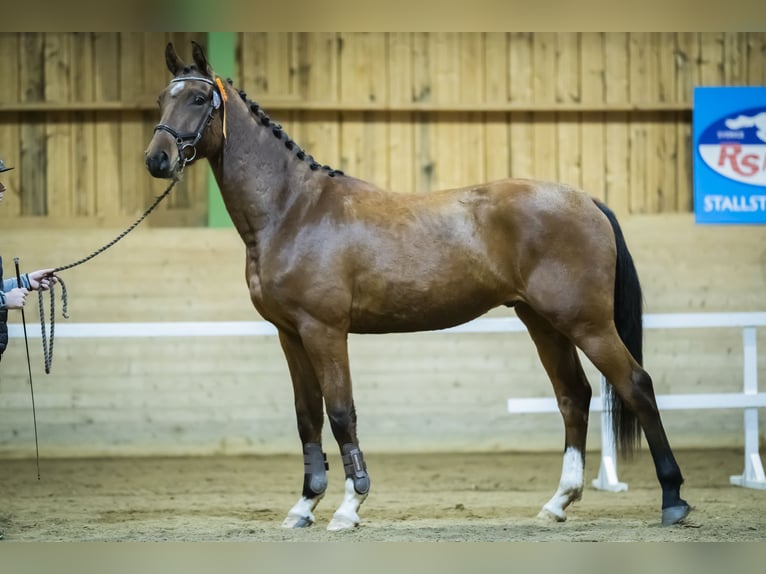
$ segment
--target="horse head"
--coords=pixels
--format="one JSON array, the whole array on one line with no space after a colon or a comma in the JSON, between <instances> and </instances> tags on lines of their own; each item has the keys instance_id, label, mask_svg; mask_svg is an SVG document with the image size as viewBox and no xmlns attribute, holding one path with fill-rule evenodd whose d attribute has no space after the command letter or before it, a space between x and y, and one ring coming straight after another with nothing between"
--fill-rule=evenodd
<instances>
[{"instance_id":1,"label":"horse head","mask_svg":"<svg viewBox=\"0 0 766 574\"><path fill-rule=\"evenodd\" d=\"M158 99L161 115L160 121L155 127L154 134L145 152L145 163L152 176L160 178L177 178L186 165L200 158L212 156L220 152L222 142L224 114L216 112L223 111L227 97L223 81L213 73L201 46L193 42L193 64L189 65L180 59L171 42L166 46L165 57L168 69L173 75L169 85L162 91Z\"/></svg>"}]
</instances>

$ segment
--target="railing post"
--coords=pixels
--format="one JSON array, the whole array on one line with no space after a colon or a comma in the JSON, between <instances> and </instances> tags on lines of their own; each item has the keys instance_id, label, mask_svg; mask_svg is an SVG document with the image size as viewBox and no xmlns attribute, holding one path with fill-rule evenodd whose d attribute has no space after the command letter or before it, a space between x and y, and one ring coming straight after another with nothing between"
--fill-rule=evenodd
<instances>
[{"instance_id":1,"label":"railing post","mask_svg":"<svg viewBox=\"0 0 766 574\"><path fill-rule=\"evenodd\" d=\"M598 476L592 482L593 487L597 489L613 492L628 491L628 483L620 482L617 476L615 438L613 433L611 417L611 406L607 398L606 389L607 384L606 380L602 375L601 380L601 398L602 402L601 419L601 461Z\"/></svg>"},{"instance_id":2,"label":"railing post","mask_svg":"<svg viewBox=\"0 0 766 574\"><path fill-rule=\"evenodd\" d=\"M745 444L745 461L743 475L730 476L730 483L739 486L760 489L766 489L766 479L759 452L758 411L756 407L744 408ZM744 380L744 393L749 396L758 394L757 368L756 327L746 325L743 329Z\"/></svg>"}]
</instances>

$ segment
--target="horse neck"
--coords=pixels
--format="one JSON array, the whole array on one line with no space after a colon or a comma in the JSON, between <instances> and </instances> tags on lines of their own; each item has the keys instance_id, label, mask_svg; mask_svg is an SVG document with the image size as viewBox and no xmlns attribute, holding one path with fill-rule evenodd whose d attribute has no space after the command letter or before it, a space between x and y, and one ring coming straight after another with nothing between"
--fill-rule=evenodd
<instances>
[{"instance_id":1,"label":"horse neck","mask_svg":"<svg viewBox=\"0 0 766 574\"><path fill-rule=\"evenodd\" d=\"M264 126L233 91L228 90L229 99L226 111L227 136L220 147L220 151L208 158L227 209L237 229L247 244L257 240L258 232L274 226L281 218L286 208L300 199L302 194L306 194L304 186L289 185L295 171L304 167L285 146L283 139L274 136L274 125Z\"/></svg>"}]
</instances>

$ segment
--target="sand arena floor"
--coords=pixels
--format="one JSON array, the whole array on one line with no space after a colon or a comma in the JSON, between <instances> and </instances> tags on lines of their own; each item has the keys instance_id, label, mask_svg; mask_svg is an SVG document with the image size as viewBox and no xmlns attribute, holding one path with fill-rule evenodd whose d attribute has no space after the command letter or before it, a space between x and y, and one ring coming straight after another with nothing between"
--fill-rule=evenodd
<instances>
[{"instance_id":1,"label":"sand arena floor","mask_svg":"<svg viewBox=\"0 0 766 574\"><path fill-rule=\"evenodd\" d=\"M539 509L553 494L560 474L561 456L549 453L441 454L414 455L370 454L366 457L372 481L371 494L360 510L362 524L351 532L327 532L326 525L343 496L340 458L328 452L330 466L328 494L315 511L317 523L309 529L283 530L280 522L298 497L302 483L302 460L297 456L55 460L41 460L41 480L37 480L34 460L0 460L0 527L9 541L545 541L766 541L766 491L729 486L729 475L742 473L744 455L738 450L680 451L676 454L687 481L681 493L695 509L683 524L668 528L660 527L660 492L646 447L635 460L619 464L620 479L630 484L625 493L604 493L588 486L598 469L598 454L590 454L586 462L586 488L582 500L569 508L567 523L546 523L535 518Z\"/></svg>"}]
</instances>

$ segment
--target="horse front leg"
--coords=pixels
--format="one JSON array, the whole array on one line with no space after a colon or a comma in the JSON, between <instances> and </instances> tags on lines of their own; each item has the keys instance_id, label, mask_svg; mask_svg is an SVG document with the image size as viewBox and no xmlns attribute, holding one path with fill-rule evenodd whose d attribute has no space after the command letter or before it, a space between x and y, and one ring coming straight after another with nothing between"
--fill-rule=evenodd
<instances>
[{"instance_id":1,"label":"horse front leg","mask_svg":"<svg viewBox=\"0 0 766 574\"><path fill-rule=\"evenodd\" d=\"M347 333L317 325L306 333L302 333L305 346L318 377L324 398L326 410L334 437L340 449L345 475L345 488L344 497L328 526L328 530L335 531L354 528L361 522L357 511L368 495L370 487L370 481L363 455L358 442L356 430L357 419L353 400L347 346Z\"/></svg>"},{"instance_id":2,"label":"horse front leg","mask_svg":"<svg viewBox=\"0 0 766 574\"><path fill-rule=\"evenodd\" d=\"M302 496L289 511L283 523L284 528L299 528L311 526L315 520L313 512L319 502L324 496L327 486L327 472L328 468L325 454L322 450L323 403L321 390L316 374L299 337L280 330L279 337L287 362L293 386L298 430L303 447L304 469Z\"/></svg>"}]
</instances>

